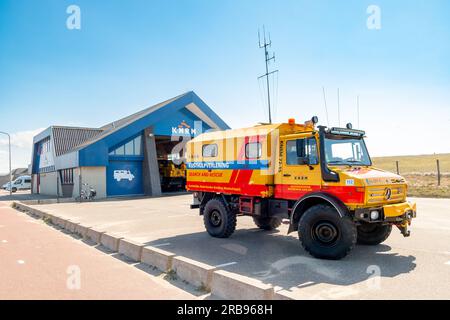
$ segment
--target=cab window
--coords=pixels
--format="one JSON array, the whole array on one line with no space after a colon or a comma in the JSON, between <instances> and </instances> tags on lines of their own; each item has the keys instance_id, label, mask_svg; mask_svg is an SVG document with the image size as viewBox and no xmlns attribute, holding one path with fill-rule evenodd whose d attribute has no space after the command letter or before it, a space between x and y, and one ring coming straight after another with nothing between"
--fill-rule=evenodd
<instances>
[{"instance_id":1,"label":"cab window","mask_svg":"<svg viewBox=\"0 0 450 320\"><path fill-rule=\"evenodd\" d=\"M318 161L317 144L315 138L311 137L312 138L305 138L292 140L288 140L286 144L286 165L303 165L307 164L312 165L317 165Z\"/></svg>"}]
</instances>

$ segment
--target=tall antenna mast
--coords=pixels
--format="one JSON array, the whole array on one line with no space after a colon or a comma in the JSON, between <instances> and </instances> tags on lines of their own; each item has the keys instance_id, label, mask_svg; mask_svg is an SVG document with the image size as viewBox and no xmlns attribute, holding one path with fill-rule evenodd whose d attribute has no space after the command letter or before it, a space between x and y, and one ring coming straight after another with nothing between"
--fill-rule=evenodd
<instances>
[{"instance_id":1,"label":"tall antenna mast","mask_svg":"<svg viewBox=\"0 0 450 320\"><path fill-rule=\"evenodd\" d=\"M269 75L270 75L279 71L277 70L276 70L269 72L269 66L268 66L270 61L273 60L275 61L275 55L273 52L272 56L269 56L268 47L272 47L271 46L270 32L268 35L268 41L266 38L265 28L263 25L263 43L261 43L261 39L259 29L258 32L259 48L264 48L265 54L265 61L266 73L258 78L258 80L261 78L266 77L267 93L268 109L269 123L272 123L271 108L270 90L269 81Z\"/></svg>"},{"instance_id":2,"label":"tall antenna mast","mask_svg":"<svg viewBox=\"0 0 450 320\"><path fill-rule=\"evenodd\" d=\"M340 97L339 88L337 88L337 99L338 115L338 125L340 128Z\"/></svg>"},{"instance_id":3,"label":"tall antenna mast","mask_svg":"<svg viewBox=\"0 0 450 320\"><path fill-rule=\"evenodd\" d=\"M324 87L322 87L323 91L323 96L325 108L327 122L327 126L329 126L329 119L328 114L327 103L326 98L325 91Z\"/></svg>"}]
</instances>

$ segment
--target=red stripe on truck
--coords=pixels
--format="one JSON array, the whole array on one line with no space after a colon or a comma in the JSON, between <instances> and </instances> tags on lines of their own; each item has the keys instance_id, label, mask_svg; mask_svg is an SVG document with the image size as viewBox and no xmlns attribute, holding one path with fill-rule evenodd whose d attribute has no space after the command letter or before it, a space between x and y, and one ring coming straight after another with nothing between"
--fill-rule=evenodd
<instances>
[{"instance_id":1,"label":"red stripe on truck","mask_svg":"<svg viewBox=\"0 0 450 320\"><path fill-rule=\"evenodd\" d=\"M331 186L309 185L296 185L280 184L275 186L275 197L278 198L293 200L296 200L309 193L313 192L322 191L334 195L338 198L345 203L364 203L365 191L359 191L360 187L350 186Z\"/></svg>"}]
</instances>

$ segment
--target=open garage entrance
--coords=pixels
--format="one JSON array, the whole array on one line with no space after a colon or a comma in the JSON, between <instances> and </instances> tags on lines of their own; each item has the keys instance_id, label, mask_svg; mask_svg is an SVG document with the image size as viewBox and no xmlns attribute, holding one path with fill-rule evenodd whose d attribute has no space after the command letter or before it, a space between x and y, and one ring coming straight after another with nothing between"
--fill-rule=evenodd
<instances>
[{"instance_id":1,"label":"open garage entrance","mask_svg":"<svg viewBox=\"0 0 450 320\"><path fill-rule=\"evenodd\" d=\"M172 141L170 136L157 136L155 140L156 146L156 151L162 192L170 192L183 191L185 190L186 174L186 167L183 158L183 144L182 140Z\"/></svg>"}]
</instances>

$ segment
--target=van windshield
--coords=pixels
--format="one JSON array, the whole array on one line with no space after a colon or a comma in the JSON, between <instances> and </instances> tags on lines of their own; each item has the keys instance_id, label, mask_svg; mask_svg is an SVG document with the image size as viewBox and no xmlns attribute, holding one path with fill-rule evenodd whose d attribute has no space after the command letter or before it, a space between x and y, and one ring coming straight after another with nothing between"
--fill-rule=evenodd
<instances>
[{"instance_id":1,"label":"van windshield","mask_svg":"<svg viewBox=\"0 0 450 320\"><path fill-rule=\"evenodd\" d=\"M329 135L325 137L325 152L326 162L331 165L363 165L367 166L371 165L371 160L364 142L363 138L358 138L334 135Z\"/></svg>"}]
</instances>

